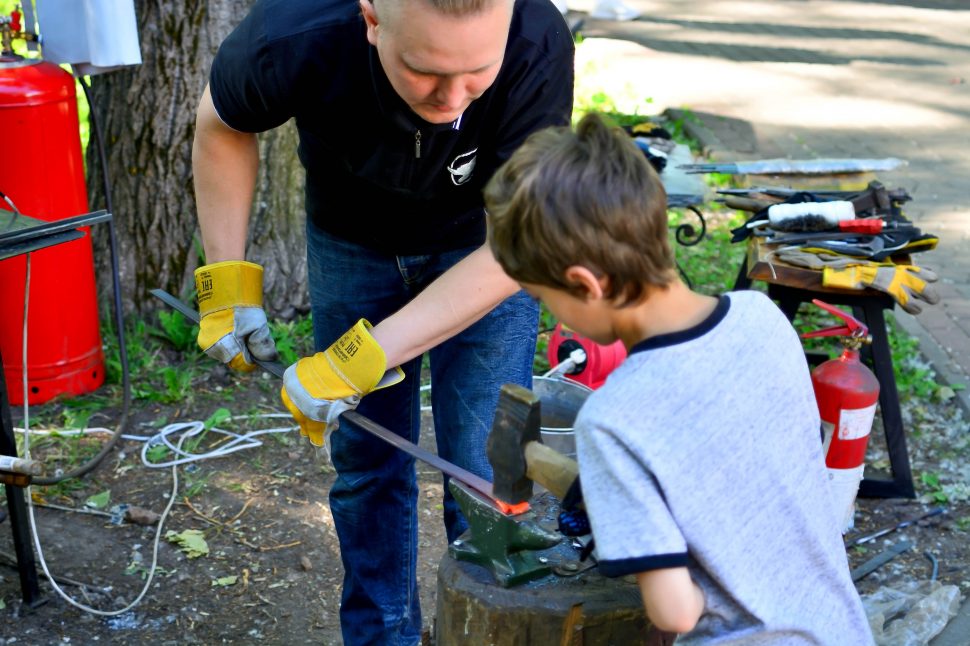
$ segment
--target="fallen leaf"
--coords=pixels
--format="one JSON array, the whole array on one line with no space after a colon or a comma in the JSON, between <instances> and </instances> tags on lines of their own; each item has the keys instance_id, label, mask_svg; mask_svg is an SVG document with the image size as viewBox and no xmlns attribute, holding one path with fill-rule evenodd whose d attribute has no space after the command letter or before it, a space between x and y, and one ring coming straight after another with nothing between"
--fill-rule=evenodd
<instances>
[{"instance_id":1,"label":"fallen leaf","mask_svg":"<svg viewBox=\"0 0 970 646\"><path fill-rule=\"evenodd\" d=\"M190 558L208 555L209 549L201 531L197 530L185 530L179 534L171 530L166 533L165 539L170 542L178 544L180 549Z\"/></svg>"},{"instance_id":2,"label":"fallen leaf","mask_svg":"<svg viewBox=\"0 0 970 646\"><path fill-rule=\"evenodd\" d=\"M238 577L235 575L231 575L229 576L223 577L216 579L212 581L212 585L215 586L225 587L235 585L237 581Z\"/></svg>"},{"instance_id":3,"label":"fallen leaf","mask_svg":"<svg viewBox=\"0 0 970 646\"><path fill-rule=\"evenodd\" d=\"M90 508L98 510L102 510L106 508L110 501L110 490L106 490L98 494L91 496L85 501L84 506Z\"/></svg>"}]
</instances>

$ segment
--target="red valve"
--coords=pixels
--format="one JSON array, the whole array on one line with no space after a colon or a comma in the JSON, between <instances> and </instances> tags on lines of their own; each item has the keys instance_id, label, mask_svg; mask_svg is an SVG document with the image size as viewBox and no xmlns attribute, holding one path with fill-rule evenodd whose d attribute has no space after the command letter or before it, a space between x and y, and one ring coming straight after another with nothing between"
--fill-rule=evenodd
<instances>
[{"instance_id":1,"label":"red valve","mask_svg":"<svg viewBox=\"0 0 970 646\"><path fill-rule=\"evenodd\" d=\"M809 338L829 336L844 336L864 339L868 334L868 330L867 326L850 315L835 307L818 299L813 299L811 302L846 322L845 326L835 326L801 334L801 338Z\"/></svg>"},{"instance_id":2,"label":"red valve","mask_svg":"<svg viewBox=\"0 0 970 646\"><path fill-rule=\"evenodd\" d=\"M15 8L11 13L11 30L15 32L20 32L22 26L20 21L22 15L20 11Z\"/></svg>"}]
</instances>

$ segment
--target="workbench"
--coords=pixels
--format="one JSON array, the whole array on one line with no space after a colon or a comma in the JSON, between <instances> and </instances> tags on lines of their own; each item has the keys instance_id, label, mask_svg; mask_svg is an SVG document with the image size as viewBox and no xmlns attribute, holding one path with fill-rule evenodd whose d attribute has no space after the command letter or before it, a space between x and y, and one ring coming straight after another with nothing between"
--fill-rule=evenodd
<instances>
[{"instance_id":1,"label":"workbench","mask_svg":"<svg viewBox=\"0 0 970 646\"><path fill-rule=\"evenodd\" d=\"M822 285L822 271L790 265L768 255L773 249L759 237L753 236L748 241L747 255L741 266L734 289L748 289L754 280L767 283L769 297L776 301L789 320L793 320L801 304L808 303L817 298L830 304L851 306L855 316L868 327L873 342L861 349L862 357L873 371L880 385L879 406L891 470L891 479L863 479L859 491L860 496L874 498L914 498L915 494L888 338L884 310L893 310L896 302L888 294L875 290L846 290L829 288ZM896 258L896 262L908 262L908 258Z\"/></svg>"},{"instance_id":2,"label":"workbench","mask_svg":"<svg viewBox=\"0 0 970 646\"><path fill-rule=\"evenodd\" d=\"M110 220L112 214L102 211L49 222L6 211L0 211L0 261L16 256L81 238L87 234L80 228ZM30 536L27 512L22 488L11 484L5 484L6 500L24 603L31 607L41 601L34 557ZM9 397L0 356L0 455L18 457L13 427ZM23 312L3 312L3 316L23 316Z\"/></svg>"}]
</instances>

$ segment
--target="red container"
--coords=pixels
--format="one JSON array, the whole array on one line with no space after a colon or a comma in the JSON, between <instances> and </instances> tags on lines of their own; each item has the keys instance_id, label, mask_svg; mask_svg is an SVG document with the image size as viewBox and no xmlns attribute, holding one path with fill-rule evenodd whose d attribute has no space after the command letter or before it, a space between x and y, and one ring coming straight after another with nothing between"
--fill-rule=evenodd
<instances>
[{"instance_id":1,"label":"red container","mask_svg":"<svg viewBox=\"0 0 970 646\"><path fill-rule=\"evenodd\" d=\"M611 372L624 361L627 355L625 347L620 339L609 345L600 345L568 328L561 323L557 323L547 347L547 355L550 365L554 367L567 359L572 351L582 347L588 359L574 371L569 371L565 374L567 378L584 385L594 390L601 387Z\"/></svg>"},{"instance_id":2,"label":"red container","mask_svg":"<svg viewBox=\"0 0 970 646\"><path fill-rule=\"evenodd\" d=\"M79 134L74 77L59 67L42 61L0 61L0 130L5 140L5 156L0 165L0 191L8 195L22 214L51 222L89 212ZM100 335L90 235L77 240L36 251L31 254L27 368L29 404L42 403L58 395L73 395L92 391L103 383L105 370ZM26 260L23 255L0 261L0 350L9 397L12 404L23 404L22 335Z\"/></svg>"}]
</instances>

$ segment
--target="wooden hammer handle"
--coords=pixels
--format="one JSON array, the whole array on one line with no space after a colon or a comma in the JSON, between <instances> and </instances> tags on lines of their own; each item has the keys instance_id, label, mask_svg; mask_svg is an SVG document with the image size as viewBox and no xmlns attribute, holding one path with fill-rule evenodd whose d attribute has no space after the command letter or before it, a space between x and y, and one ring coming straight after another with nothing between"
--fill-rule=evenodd
<instances>
[{"instance_id":1,"label":"wooden hammer handle","mask_svg":"<svg viewBox=\"0 0 970 646\"><path fill-rule=\"evenodd\" d=\"M570 487L578 475L578 463L572 459L539 442L533 441L525 445L526 474L528 478L541 485L560 500L564 498Z\"/></svg>"}]
</instances>

